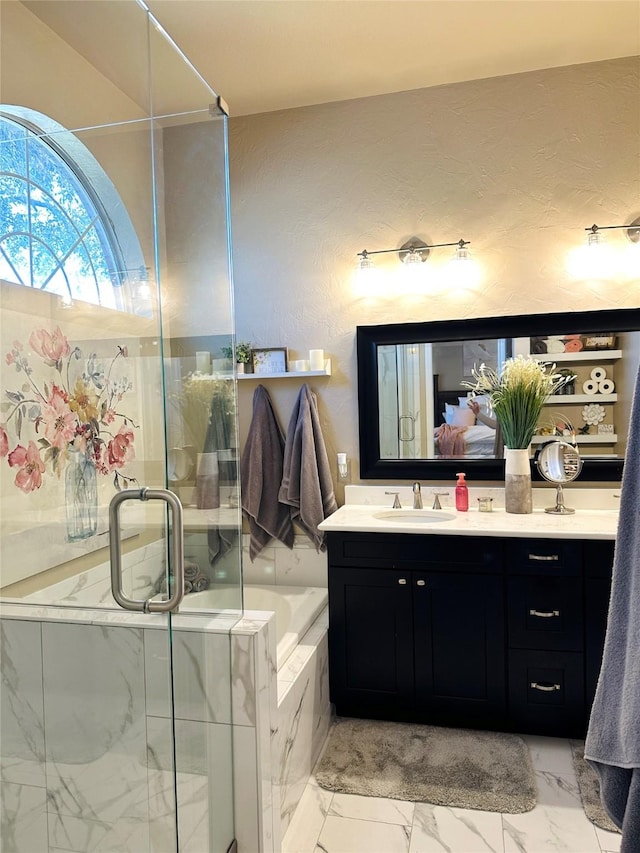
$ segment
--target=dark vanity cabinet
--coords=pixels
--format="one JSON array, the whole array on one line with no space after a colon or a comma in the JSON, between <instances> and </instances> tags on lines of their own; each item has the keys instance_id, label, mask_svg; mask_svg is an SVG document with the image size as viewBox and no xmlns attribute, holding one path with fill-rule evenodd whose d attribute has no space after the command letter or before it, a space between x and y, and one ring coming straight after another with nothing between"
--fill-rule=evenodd
<instances>
[{"instance_id":1,"label":"dark vanity cabinet","mask_svg":"<svg viewBox=\"0 0 640 853\"><path fill-rule=\"evenodd\" d=\"M599 668L605 627L613 549L613 542L429 535L330 532L328 536L329 560L329 641L331 697L338 715L579 737L583 736Z\"/></svg>"}]
</instances>

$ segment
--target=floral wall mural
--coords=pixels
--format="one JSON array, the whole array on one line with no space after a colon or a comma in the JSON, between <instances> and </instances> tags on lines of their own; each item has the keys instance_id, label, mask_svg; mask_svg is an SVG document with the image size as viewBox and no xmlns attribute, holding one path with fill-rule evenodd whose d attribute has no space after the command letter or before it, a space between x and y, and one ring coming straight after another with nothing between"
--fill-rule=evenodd
<instances>
[{"instance_id":1,"label":"floral wall mural","mask_svg":"<svg viewBox=\"0 0 640 853\"><path fill-rule=\"evenodd\" d=\"M0 405L0 453L15 471L14 485L26 494L42 488L48 476L65 477L65 500L67 512L67 536L71 540L95 535L97 524L97 503L96 474L113 477L115 489L137 484L136 478L126 474L125 469L135 458L135 430L139 429L133 417L125 412L125 396L132 391L132 383L126 371L128 348L116 343L114 355L108 360L71 342L58 325L52 328L35 328L29 336L26 349L23 341L16 339L5 356L5 363L15 369L15 386L5 389L5 399Z\"/></svg>"}]
</instances>

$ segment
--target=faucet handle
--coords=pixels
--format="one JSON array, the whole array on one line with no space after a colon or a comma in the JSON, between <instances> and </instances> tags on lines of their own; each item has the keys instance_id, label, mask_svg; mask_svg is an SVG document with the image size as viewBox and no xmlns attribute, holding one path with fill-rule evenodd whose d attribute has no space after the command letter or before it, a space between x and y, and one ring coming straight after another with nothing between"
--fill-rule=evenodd
<instances>
[{"instance_id":1,"label":"faucet handle","mask_svg":"<svg viewBox=\"0 0 640 853\"><path fill-rule=\"evenodd\" d=\"M449 492L435 492L434 490L433 494L434 498L434 503L431 509L438 510L442 509L441 502L440 504L439 496L445 496L449 494Z\"/></svg>"},{"instance_id":2,"label":"faucet handle","mask_svg":"<svg viewBox=\"0 0 640 853\"><path fill-rule=\"evenodd\" d=\"M399 498L399 491L386 491L385 489L385 494L389 495L393 494L395 496L392 508L395 509L401 509L402 507Z\"/></svg>"}]
</instances>

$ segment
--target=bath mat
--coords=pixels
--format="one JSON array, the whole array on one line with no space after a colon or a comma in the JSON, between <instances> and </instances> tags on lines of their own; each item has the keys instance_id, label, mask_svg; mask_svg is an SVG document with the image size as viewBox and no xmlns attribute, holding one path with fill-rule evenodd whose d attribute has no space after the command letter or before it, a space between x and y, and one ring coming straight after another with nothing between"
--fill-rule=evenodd
<instances>
[{"instance_id":1,"label":"bath mat","mask_svg":"<svg viewBox=\"0 0 640 853\"><path fill-rule=\"evenodd\" d=\"M536 803L536 785L529 749L520 737L509 734L339 717L332 726L326 747L314 772L319 786L337 792L421 802L506 813L520 813L532 810Z\"/></svg>"},{"instance_id":2,"label":"bath mat","mask_svg":"<svg viewBox=\"0 0 640 853\"><path fill-rule=\"evenodd\" d=\"M571 741L573 762L584 811L589 820L598 827L608 831L621 833L608 816L601 802L599 780L595 771L584 759L584 741Z\"/></svg>"}]
</instances>

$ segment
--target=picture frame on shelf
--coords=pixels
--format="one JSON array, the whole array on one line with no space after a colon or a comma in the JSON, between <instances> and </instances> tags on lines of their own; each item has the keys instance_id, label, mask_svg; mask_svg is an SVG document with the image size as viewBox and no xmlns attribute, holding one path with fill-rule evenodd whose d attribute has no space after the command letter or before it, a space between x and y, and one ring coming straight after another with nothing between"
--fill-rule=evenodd
<instances>
[{"instance_id":1,"label":"picture frame on shelf","mask_svg":"<svg viewBox=\"0 0 640 853\"><path fill-rule=\"evenodd\" d=\"M288 351L286 347L279 347L275 348L254 348L251 352L251 363L254 373L259 375L262 374L283 373L287 373L287 365Z\"/></svg>"}]
</instances>

